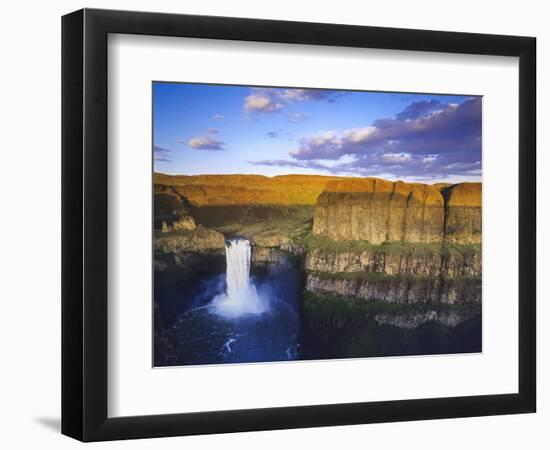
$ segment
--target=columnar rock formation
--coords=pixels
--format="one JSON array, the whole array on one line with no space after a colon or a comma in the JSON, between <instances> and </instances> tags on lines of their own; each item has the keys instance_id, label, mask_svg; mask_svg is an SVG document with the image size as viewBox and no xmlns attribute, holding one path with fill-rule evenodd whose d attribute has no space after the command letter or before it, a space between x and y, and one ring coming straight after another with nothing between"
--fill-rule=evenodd
<instances>
[{"instance_id":1,"label":"columnar rock formation","mask_svg":"<svg viewBox=\"0 0 550 450\"><path fill-rule=\"evenodd\" d=\"M314 235L324 236L334 240L362 240L377 244L387 241L429 242L438 242L477 243L481 242L481 183L465 183L449 186L444 185L434 186L416 183L393 182L372 178L363 179L335 180L328 182L316 203L313 230Z\"/></svg>"},{"instance_id":2,"label":"columnar rock formation","mask_svg":"<svg viewBox=\"0 0 550 450\"><path fill-rule=\"evenodd\" d=\"M447 242L466 243L480 243L482 236L482 206L481 183L461 183L447 188L442 191L446 199L445 208L445 238Z\"/></svg>"}]
</instances>

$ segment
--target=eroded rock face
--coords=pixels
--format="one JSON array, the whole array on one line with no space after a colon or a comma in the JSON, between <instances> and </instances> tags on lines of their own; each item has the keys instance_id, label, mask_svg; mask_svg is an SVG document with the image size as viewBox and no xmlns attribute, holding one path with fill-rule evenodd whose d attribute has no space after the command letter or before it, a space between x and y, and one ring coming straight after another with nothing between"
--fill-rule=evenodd
<instances>
[{"instance_id":1,"label":"eroded rock face","mask_svg":"<svg viewBox=\"0 0 550 450\"><path fill-rule=\"evenodd\" d=\"M194 230L187 232L165 234L158 236L154 239L154 250L165 253L180 251L189 251L200 252L212 250L223 250L225 247L225 242L222 234L202 227L199 227Z\"/></svg>"},{"instance_id":2,"label":"eroded rock face","mask_svg":"<svg viewBox=\"0 0 550 450\"><path fill-rule=\"evenodd\" d=\"M433 186L417 183L392 182L373 178L364 179L332 180L327 183L316 204L313 229L315 235L324 236L334 240L365 240L377 245L385 241L434 242L444 242L448 233L450 241L462 243L481 242L481 183L465 183L451 186L441 185Z\"/></svg>"},{"instance_id":3,"label":"eroded rock face","mask_svg":"<svg viewBox=\"0 0 550 450\"><path fill-rule=\"evenodd\" d=\"M252 264L260 264L279 265L288 264L288 253L278 248L272 247L261 247L255 246L252 252Z\"/></svg>"},{"instance_id":4,"label":"eroded rock face","mask_svg":"<svg viewBox=\"0 0 550 450\"><path fill-rule=\"evenodd\" d=\"M351 252L336 252L328 250L314 249L308 252L305 263L306 270L313 272L338 273L348 273L375 272L390 275L407 275L437 277L441 276L450 277L481 277L481 252L471 252L467 254L455 253L431 254L394 254L377 251Z\"/></svg>"},{"instance_id":5,"label":"eroded rock face","mask_svg":"<svg viewBox=\"0 0 550 450\"><path fill-rule=\"evenodd\" d=\"M186 268L192 266L195 262L197 255L204 254L224 254L225 242L224 238L222 234L199 226L192 230L186 230L174 232L156 233L154 241L154 266L155 270L163 271L179 268Z\"/></svg>"},{"instance_id":6,"label":"eroded rock face","mask_svg":"<svg viewBox=\"0 0 550 450\"><path fill-rule=\"evenodd\" d=\"M448 279L427 277L423 278L419 277L413 280L399 277L374 280L359 278L333 278L314 273L308 273L306 281L306 289L311 292L341 296L343 298L351 298L380 301L388 303L410 304L423 303L444 304L467 303L481 303L481 278Z\"/></svg>"},{"instance_id":7,"label":"eroded rock face","mask_svg":"<svg viewBox=\"0 0 550 450\"><path fill-rule=\"evenodd\" d=\"M434 321L439 323L449 328L453 328L468 320L475 318L479 315L479 311L475 309L455 311L439 311L434 309L432 310L415 313L401 314L379 313L375 315L375 321L379 324L385 324L407 329L412 330L417 328L423 324Z\"/></svg>"},{"instance_id":8,"label":"eroded rock face","mask_svg":"<svg viewBox=\"0 0 550 450\"><path fill-rule=\"evenodd\" d=\"M482 190L481 183L462 183L448 187L443 192L446 198L446 207L445 238L448 242L469 243L480 243L482 238Z\"/></svg>"},{"instance_id":9,"label":"eroded rock face","mask_svg":"<svg viewBox=\"0 0 550 450\"><path fill-rule=\"evenodd\" d=\"M386 246L376 247L372 250L359 252L318 249L310 250L305 261L306 277L306 289L311 292L367 300L375 300L391 303L437 303L477 303L481 302L481 288L482 262L480 246L467 246L445 245L428 252L415 251L414 247L406 252L383 251Z\"/></svg>"},{"instance_id":10,"label":"eroded rock face","mask_svg":"<svg viewBox=\"0 0 550 450\"><path fill-rule=\"evenodd\" d=\"M190 216L186 216L175 220L170 224L164 221L162 223L162 227L161 229L164 233L173 231L186 230L192 230L196 228L195 220Z\"/></svg>"},{"instance_id":11,"label":"eroded rock face","mask_svg":"<svg viewBox=\"0 0 550 450\"><path fill-rule=\"evenodd\" d=\"M195 219L190 215L188 201L170 189L162 186L155 186L154 207L154 219L155 229L159 229L164 233L181 230L194 230L196 227Z\"/></svg>"}]
</instances>

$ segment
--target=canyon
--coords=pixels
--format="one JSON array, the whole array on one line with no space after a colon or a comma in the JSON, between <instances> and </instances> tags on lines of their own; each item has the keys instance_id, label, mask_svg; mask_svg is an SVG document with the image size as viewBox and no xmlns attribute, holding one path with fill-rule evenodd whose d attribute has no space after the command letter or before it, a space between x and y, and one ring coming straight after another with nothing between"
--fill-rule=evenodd
<instances>
[{"instance_id":1,"label":"canyon","mask_svg":"<svg viewBox=\"0 0 550 450\"><path fill-rule=\"evenodd\" d=\"M174 176L155 173L154 178L154 260L155 276L166 280L175 272L191 278L215 264L223 265L225 239L241 235L252 242L252 267L276 266L292 260L303 276L304 302L314 305L329 298L344 305L408 305L423 306L409 315L402 309L389 311L382 307L369 313L378 323L413 329L429 321L438 321L446 326L456 327L480 313L482 260L481 246L482 224L482 183L432 184L394 182L376 178L362 178L296 175L268 177L256 175L220 175ZM458 310L437 309L458 306Z\"/></svg>"}]
</instances>

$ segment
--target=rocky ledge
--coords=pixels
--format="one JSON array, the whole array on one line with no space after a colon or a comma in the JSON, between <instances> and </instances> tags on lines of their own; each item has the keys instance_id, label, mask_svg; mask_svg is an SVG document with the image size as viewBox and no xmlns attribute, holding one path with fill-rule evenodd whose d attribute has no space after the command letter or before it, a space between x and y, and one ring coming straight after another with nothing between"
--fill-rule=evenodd
<instances>
[{"instance_id":1,"label":"rocky ledge","mask_svg":"<svg viewBox=\"0 0 550 450\"><path fill-rule=\"evenodd\" d=\"M380 301L385 303L412 304L426 303L435 304L481 303L481 278L477 277L446 278L440 277L419 277L391 276L376 274L358 274L341 273L337 274L319 273L308 273L306 280L306 290L313 293L328 294L369 301Z\"/></svg>"},{"instance_id":2,"label":"rocky ledge","mask_svg":"<svg viewBox=\"0 0 550 450\"><path fill-rule=\"evenodd\" d=\"M317 330L323 339L328 334L332 334L333 339L338 340L347 335L351 340L348 344L354 345L354 333L350 334L350 330L356 330L356 337L372 328L383 327L395 327L402 330L415 330L427 325L437 325L445 327L449 330L461 328L466 323L479 323L481 316L481 304L458 304L454 305L442 304L435 305L429 304L390 304L379 301L362 301L355 298L328 294L313 293L306 291L304 295L304 312L307 326L313 330Z\"/></svg>"},{"instance_id":3,"label":"rocky ledge","mask_svg":"<svg viewBox=\"0 0 550 450\"><path fill-rule=\"evenodd\" d=\"M378 313L374 315L374 320L380 325L390 325L400 328L412 330L417 328L424 324L431 322L436 322L450 328L454 328L467 321L478 317L480 313L478 309L442 310L434 309L424 311L405 313Z\"/></svg>"},{"instance_id":4,"label":"rocky ledge","mask_svg":"<svg viewBox=\"0 0 550 450\"><path fill-rule=\"evenodd\" d=\"M218 232L199 226L192 230L182 230L170 232L155 232L154 244L153 248L154 252L154 268L159 271L188 268L197 260L200 255L224 255L224 236Z\"/></svg>"},{"instance_id":5,"label":"rocky ledge","mask_svg":"<svg viewBox=\"0 0 550 450\"><path fill-rule=\"evenodd\" d=\"M471 247L466 248L448 247L444 246L431 249L411 247L402 251L384 246L373 246L372 249L360 251L338 251L327 249L313 249L308 252L305 263L306 270L312 272L343 273L375 272L390 275L406 275L436 277L481 277L481 248Z\"/></svg>"}]
</instances>

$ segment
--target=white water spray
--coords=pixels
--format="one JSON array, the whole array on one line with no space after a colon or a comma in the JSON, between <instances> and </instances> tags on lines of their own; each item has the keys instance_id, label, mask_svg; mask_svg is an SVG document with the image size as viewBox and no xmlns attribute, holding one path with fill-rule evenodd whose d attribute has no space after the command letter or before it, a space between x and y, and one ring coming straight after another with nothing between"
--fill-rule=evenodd
<instances>
[{"instance_id":1,"label":"white water spray","mask_svg":"<svg viewBox=\"0 0 550 450\"><path fill-rule=\"evenodd\" d=\"M258 295L255 286L250 283L250 274L251 246L249 241L245 239L232 239L226 241L225 247L227 268L226 271L226 277L227 289L225 294L218 295L213 299L212 304L215 313L228 318L235 318L247 314L259 314L266 310L266 304Z\"/></svg>"}]
</instances>

